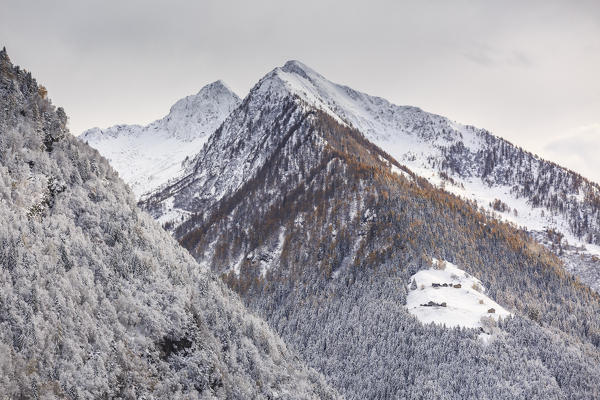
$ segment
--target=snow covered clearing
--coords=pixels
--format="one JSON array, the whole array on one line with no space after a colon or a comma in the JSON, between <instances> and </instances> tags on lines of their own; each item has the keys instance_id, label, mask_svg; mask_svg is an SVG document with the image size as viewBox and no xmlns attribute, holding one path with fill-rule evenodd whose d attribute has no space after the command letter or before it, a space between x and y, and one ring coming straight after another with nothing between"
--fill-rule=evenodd
<instances>
[{"instance_id":1,"label":"snow covered clearing","mask_svg":"<svg viewBox=\"0 0 600 400\"><path fill-rule=\"evenodd\" d=\"M433 323L441 324L447 327L455 327L476 328L483 327L482 317L490 317L496 320L510 316L509 312L486 295L485 289L479 280L450 262L433 259L433 268L419 271L411 277L411 282L408 287L409 291L406 305L410 313L414 315L424 324Z\"/></svg>"}]
</instances>

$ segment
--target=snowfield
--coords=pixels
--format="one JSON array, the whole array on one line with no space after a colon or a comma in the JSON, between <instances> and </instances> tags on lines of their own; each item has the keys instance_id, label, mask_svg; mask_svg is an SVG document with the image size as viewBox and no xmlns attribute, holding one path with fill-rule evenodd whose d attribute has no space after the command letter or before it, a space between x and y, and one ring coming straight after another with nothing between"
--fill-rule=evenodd
<instances>
[{"instance_id":1,"label":"snowfield","mask_svg":"<svg viewBox=\"0 0 600 400\"><path fill-rule=\"evenodd\" d=\"M91 146L95 148L108 159L112 167L118 171L120 176L130 187L138 198L144 194L150 192L183 173L185 165L184 161L192 157L202 149L207 137L202 137L188 142L184 142L163 132L158 132L153 135L148 134L141 137L123 135L108 139L88 142Z\"/></svg>"},{"instance_id":2,"label":"snowfield","mask_svg":"<svg viewBox=\"0 0 600 400\"><path fill-rule=\"evenodd\" d=\"M172 106L168 115L146 126L134 125L117 125L106 129L92 128L81 134L80 138L99 151L119 173L121 177L131 188L138 199L147 193L151 192L184 173L186 161L193 158L200 151L210 135L216 130L231 112L240 102L239 98L223 81L217 81L202 88L198 93L179 100Z\"/></svg>"},{"instance_id":3,"label":"snowfield","mask_svg":"<svg viewBox=\"0 0 600 400\"><path fill-rule=\"evenodd\" d=\"M482 317L490 317L496 320L510 316L512 314L487 296L481 281L448 261L441 261L433 259L433 268L419 271L411 277L406 307L411 314L416 316L423 324L434 323L450 327L483 328ZM432 302L438 305L424 305ZM448 284L447 288L438 285ZM493 313L487 312L493 309Z\"/></svg>"}]
</instances>

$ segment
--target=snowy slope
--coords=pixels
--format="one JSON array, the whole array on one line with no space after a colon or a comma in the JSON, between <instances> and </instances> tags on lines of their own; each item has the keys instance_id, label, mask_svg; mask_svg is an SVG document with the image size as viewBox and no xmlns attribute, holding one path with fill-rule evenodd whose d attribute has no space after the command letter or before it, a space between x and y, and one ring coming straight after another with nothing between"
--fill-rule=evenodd
<instances>
[{"instance_id":1,"label":"snowy slope","mask_svg":"<svg viewBox=\"0 0 600 400\"><path fill-rule=\"evenodd\" d=\"M84 132L80 137L106 157L124 180L132 189L138 198L145 193L154 190L182 172L184 161L198 153L208 138L234 108L238 106L240 99L220 80L203 87L196 95L187 96L175 103L167 116L146 126L134 125L118 125L105 129L93 128Z\"/></svg>"},{"instance_id":2,"label":"snowy slope","mask_svg":"<svg viewBox=\"0 0 600 400\"><path fill-rule=\"evenodd\" d=\"M432 322L450 327L456 327L477 328L482 327L482 318L489 317L497 320L501 317L509 317L510 313L486 295L485 288L480 281L455 265L447 261L440 261L433 259L433 268L419 271L411 277L411 283L407 297L407 307L410 313L414 315L423 323L428 323ZM436 286L446 284L448 286Z\"/></svg>"},{"instance_id":3,"label":"snowy slope","mask_svg":"<svg viewBox=\"0 0 600 400\"><path fill-rule=\"evenodd\" d=\"M250 313L220 279L201 267L154 221L137 207L132 193L98 152L71 135L66 128L67 116L62 108L55 108L30 73L11 64L5 50L0 50L0 235L0 397L14 399L292 399L338 398L321 376L302 364L299 359L263 321Z\"/></svg>"}]
</instances>

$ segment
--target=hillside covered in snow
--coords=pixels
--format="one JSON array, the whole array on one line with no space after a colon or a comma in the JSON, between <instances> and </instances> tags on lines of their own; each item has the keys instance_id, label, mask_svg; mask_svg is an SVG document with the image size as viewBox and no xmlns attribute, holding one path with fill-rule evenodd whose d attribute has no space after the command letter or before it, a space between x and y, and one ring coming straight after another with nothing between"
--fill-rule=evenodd
<instances>
[{"instance_id":1,"label":"hillside covered in snow","mask_svg":"<svg viewBox=\"0 0 600 400\"><path fill-rule=\"evenodd\" d=\"M264 321L249 312L221 280L202 267L145 213L138 209L132 193L100 154L67 131L65 110L53 106L30 73L12 65L3 49L0 56L0 395L7 398L58 398L81 399L101 398L280 399L331 399L339 397L318 373L304 365Z\"/></svg>"},{"instance_id":2,"label":"hillside covered in snow","mask_svg":"<svg viewBox=\"0 0 600 400\"><path fill-rule=\"evenodd\" d=\"M112 166L132 189L138 198L144 194L155 190L182 173L187 160L198 153L207 139L240 102L239 97L221 81L217 81L202 88L197 94L185 97L174 104L168 115L146 126L134 125L118 125L105 129L93 128L81 133L80 138L87 142L109 160Z\"/></svg>"},{"instance_id":3,"label":"hillside covered in snow","mask_svg":"<svg viewBox=\"0 0 600 400\"><path fill-rule=\"evenodd\" d=\"M510 316L509 312L485 294L486 289L481 281L455 265L444 260L434 260L432 262L432 268L421 270L411 276L406 305L410 313L414 315L424 323L435 323L450 327L482 328L486 323L485 319L490 318L497 322L501 318L506 318Z\"/></svg>"}]
</instances>

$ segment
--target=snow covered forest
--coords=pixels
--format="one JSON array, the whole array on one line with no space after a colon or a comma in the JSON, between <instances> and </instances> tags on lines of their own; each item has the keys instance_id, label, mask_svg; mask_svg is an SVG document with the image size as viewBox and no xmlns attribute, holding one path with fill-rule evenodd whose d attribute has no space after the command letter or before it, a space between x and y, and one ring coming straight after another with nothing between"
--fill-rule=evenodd
<instances>
[{"instance_id":1,"label":"snow covered forest","mask_svg":"<svg viewBox=\"0 0 600 400\"><path fill-rule=\"evenodd\" d=\"M74 137L65 128L66 116L63 110L52 105L43 86L39 86L29 72L13 66L4 49L0 54L0 346L0 393L7 398L219 398L223 399L276 398L337 398L336 394L319 374L303 365L298 358L264 322L247 311L236 296L216 277L197 264L156 222L137 208L132 194L98 152Z\"/></svg>"},{"instance_id":2,"label":"snow covered forest","mask_svg":"<svg viewBox=\"0 0 600 400\"><path fill-rule=\"evenodd\" d=\"M51 104L46 90L26 71L13 65L4 49L0 55L0 392L8 398L389 399L600 399L600 294L565 266L560 233L528 231L457 191L475 177L493 185L510 185L513 198L488 201L490 209L508 214L518 199L527 199L527 207L542 208L562 217L568 233L582 242L598 243L597 186L474 128L459 126L411 107L403 109L328 81L294 60L264 76L243 100L219 85L215 90L226 98L218 108L199 93L153 125L169 141L176 132L205 144L182 164L170 163L161 179L144 181L159 189L139 201L102 154L84 141L107 140L106 132L90 131L81 139L68 133L66 111ZM418 143L436 143L420 153L425 159L381 149L399 125ZM151 127L109 129L109 136L145 137ZM444 186L422 176L427 164L444 180ZM478 151L455 144L469 136L478 140ZM392 118L367 118L367 113L386 109ZM198 137L178 130L181 126L197 128ZM130 158L144 142L131 141ZM215 125L208 137L199 125ZM543 240L556 236L556 249ZM211 118L193 112L210 109ZM521 169L506 169L505 164L525 166Z\"/></svg>"}]
</instances>

